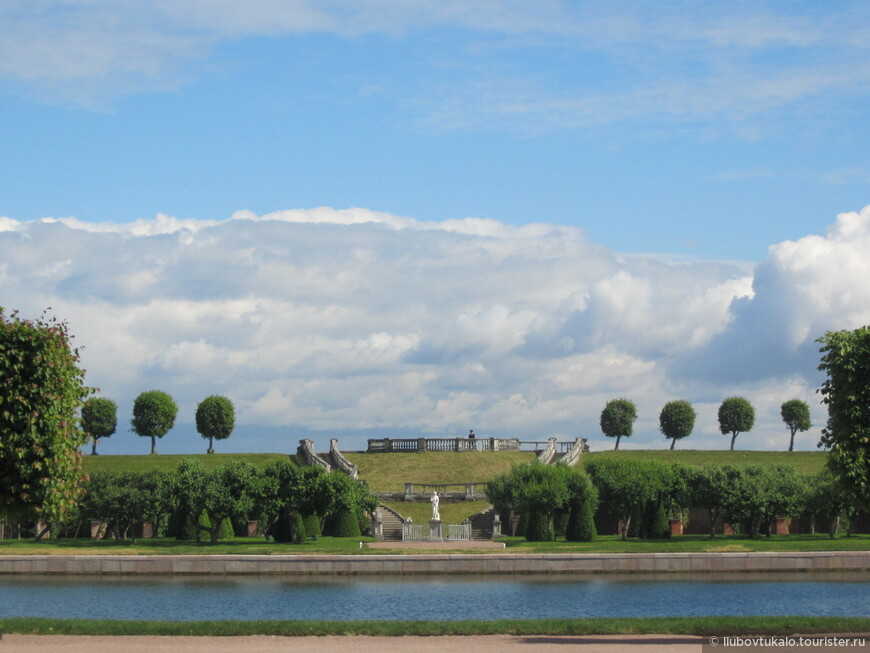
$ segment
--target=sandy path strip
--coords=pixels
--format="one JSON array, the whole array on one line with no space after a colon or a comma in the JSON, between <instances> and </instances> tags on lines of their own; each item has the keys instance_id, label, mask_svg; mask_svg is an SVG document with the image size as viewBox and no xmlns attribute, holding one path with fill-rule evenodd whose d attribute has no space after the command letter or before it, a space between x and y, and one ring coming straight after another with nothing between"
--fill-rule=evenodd
<instances>
[{"instance_id":1,"label":"sandy path strip","mask_svg":"<svg viewBox=\"0 0 870 653\"><path fill-rule=\"evenodd\" d=\"M601 636L513 636L505 635L483 636L386 637L348 636L300 637L252 636L228 637L194 637L154 636L132 637L98 636L49 636L8 634L0 638L0 651L30 652L77 653L147 653L164 652L253 653L288 652L419 653L438 652L509 653L516 651L532 651L543 653L578 651L585 653L616 653L627 650L648 653L700 653L703 637L677 635Z\"/></svg>"}]
</instances>

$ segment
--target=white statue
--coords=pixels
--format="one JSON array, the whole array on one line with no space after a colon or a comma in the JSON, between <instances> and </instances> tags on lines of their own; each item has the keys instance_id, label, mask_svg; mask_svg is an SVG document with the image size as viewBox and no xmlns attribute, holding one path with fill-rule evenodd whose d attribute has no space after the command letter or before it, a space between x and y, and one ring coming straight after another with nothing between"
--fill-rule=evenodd
<instances>
[{"instance_id":1,"label":"white statue","mask_svg":"<svg viewBox=\"0 0 870 653\"><path fill-rule=\"evenodd\" d=\"M436 520L440 521L439 504L439 500L438 493L434 492L430 500L432 505L432 520Z\"/></svg>"}]
</instances>

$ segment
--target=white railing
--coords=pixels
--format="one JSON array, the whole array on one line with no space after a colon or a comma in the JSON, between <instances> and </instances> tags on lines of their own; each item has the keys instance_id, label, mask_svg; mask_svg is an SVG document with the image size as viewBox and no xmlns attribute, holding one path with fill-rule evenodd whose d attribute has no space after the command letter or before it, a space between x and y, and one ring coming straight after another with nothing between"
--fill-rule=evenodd
<instances>
[{"instance_id":1,"label":"white railing","mask_svg":"<svg viewBox=\"0 0 870 653\"><path fill-rule=\"evenodd\" d=\"M447 524L447 537L448 541L471 541L471 524L467 522L460 524Z\"/></svg>"},{"instance_id":2,"label":"white railing","mask_svg":"<svg viewBox=\"0 0 870 653\"><path fill-rule=\"evenodd\" d=\"M410 522L403 523L402 536L402 541L425 541L424 527L422 524L418 525Z\"/></svg>"}]
</instances>

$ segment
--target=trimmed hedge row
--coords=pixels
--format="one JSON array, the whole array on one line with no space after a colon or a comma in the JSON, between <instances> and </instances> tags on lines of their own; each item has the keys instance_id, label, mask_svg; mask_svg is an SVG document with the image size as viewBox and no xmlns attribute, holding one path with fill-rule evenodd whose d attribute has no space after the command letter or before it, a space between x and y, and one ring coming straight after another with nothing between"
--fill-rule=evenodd
<instances>
[{"instance_id":1,"label":"trimmed hedge row","mask_svg":"<svg viewBox=\"0 0 870 653\"><path fill-rule=\"evenodd\" d=\"M213 543L223 538L247 534L247 522L257 520L261 533L278 541L297 542L326 533L341 537L359 536L362 529L367 530L367 516L377 507L377 501L364 482L354 480L339 472L325 472L322 468L296 466L290 459L275 461L261 471L249 463L233 462L210 470L194 459L184 459L173 472L155 470L147 472L97 472L87 480L85 497L79 502L73 515L64 524L52 524L53 531L61 536L81 536L84 524L94 521L101 522L108 536L123 539L136 536L137 525L147 520L152 523L155 535L198 540L204 535Z\"/></svg>"},{"instance_id":2,"label":"trimmed hedge row","mask_svg":"<svg viewBox=\"0 0 870 653\"><path fill-rule=\"evenodd\" d=\"M548 466L537 462L516 466L509 472L490 481L487 495L500 513L518 512L521 516L515 533L531 541L549 541L560 535L571 541L590 541L597 535L596 523L609 525L625 539L635 537L654 539L671 537L670 519L686 520L690 507L707 510L711 538L715 537L715 524L727 522L739 533L753 537L773 534L775 521L779 517L798 518L808 524L812 533L817 522L822 522L832 538L842 531L849 535L861 515L860 503L827 471L814 475L799 474L790 466L758 466L708 465L700 468L653 460L594 458L585 464L585 471L560 465Z\"/></svg>"}]
</instances>

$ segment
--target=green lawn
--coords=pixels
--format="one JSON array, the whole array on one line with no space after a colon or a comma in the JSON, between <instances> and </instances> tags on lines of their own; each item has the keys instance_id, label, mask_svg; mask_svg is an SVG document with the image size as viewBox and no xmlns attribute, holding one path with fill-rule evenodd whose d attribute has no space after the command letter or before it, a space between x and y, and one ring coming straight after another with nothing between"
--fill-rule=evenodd
<instances>
[{"instance_id":1,"label":"green lawn","mask_svg":"<svg viewBox=\"0 0 870 653\"><path fill-rule=\"evenodd\" d=\"M404 483L452 483L483 482L508 471L515 464L529 462L535 458L534 452L428 452L424 453L353 453L344 455L359 469L359 477L367 481L374 492L400 492L404 490Z\"/></svg>"},{"instance_id":2,"label":"green lawn","mask_svg":"<svg viewBox=\"0 0 870 653\"><path fill-rule=\"evenodd\" d=\"M379 636L514 635L533 636L667 634L706 636L743 635L779 635L833 633L867 633L870 629L870 617L822 617L766 616L762 617L689 617L558 619L472 621L240 621L128 621L27 618L0 618L0 632L45 635L184 636L339 636L356 635ZM575 648L580 642L571 642L567 648Z\"/></svg>"},{"instance_id":3,"label":"green lawn","mask_svg":"<svg viewBox=\"0 0 870 653\"><path fill-rule=\"evenodd\" d=\"M586 460L597 457L607 457L675 462L689 466L701 466L709 464L722 465L759 465L763 466L784 465L792 466L800 473L816 473L823 470L828 453L820 451L816 452L758 451L698 450L680 450L656 449L654 450L626 450L591 452L583 455Z\"/></svg>"},{"instance_id":4,"label":"green lawn","mask_svg":"<svg viewBox=\"0 0 870 653\"><path fill-rule=\"evenodd\" d=\"M314 554L356 554L374 552L359 548L359 542L373 542L375 538L364 536L356 538L345 538L323 537L300 544L267 542L264 538L229 538L212 545L206 542L182 541L171 538L138 539L135 544L130 540L103 540L95 541L84 538L64 538L36 542L33 538L17 540L0 540L0 555L75 555L79 554L96 555L190 555L223 554L261 555L284 554L305 555Z\"/></svg>"},{"instance_id":5,"label":"green lawn","mask_svg":"<svg viewBox=\"0 0 870 653\"><path fill-rule=\"evenodd\" d=\"M534 459L534 452L429 452L424 454L414 453L346 454L347 458L359 467L360 477L367 480L374 491L387 492L401 492L405 482L424 483L451 483L484 482L497 475L506 472L515 464L528 462ZM826 458L826 452L737 451L680 450L654 449L591 452L585 455L586 460L601 456L672 461L687 465L723 464L792 465L800 473L813 473L823 470ZM265 454L209 454L112 455L84 456L84 468L87 473L99 470L128 471L146 471L152 469L174 469L183 458L196 458L208 466L218 466L231 460L244 460L262 468L274 460L286 458L287 454L269 453Z\"/></svg>"},{"instance_id":6,"label":"green lawn","mask_svg":"<svg viewBox=\"0 0 870 653\"><path fill-rule=\"evenodd\" d=\"M616 535L599 536L593 542L568 542L561 540L554 542L528 542L522 537L506 537L499 540L507 543L507 552L518 553L660 553L780 551L797 552L822 551L861 551L870 550L870 534L858 534L848 538L840 536L832 540L825 534L795 534L778 536L750 538L742 536L718 536L711 541L706 535L686 535L656 540L645 540L634 538L623 541Z\"/></svg>"},{"instance_id":7,"label":"green lawn","mask_svg":"<svg viewBox=\"0 0 870 653\"><path fill-rule=\"evenodd\" d=\"M0 555L141 554L169 555L238 554L256 554L260 555L283 554L299 555L314 554L350 554L354 555L408 553L402 549L377 549L359 548L359 542L373 542L371 537L347 538L322 537L317 540L298 545L269 542L261 538L233 538L221 541L215 545L164 538L141 539L136 542L115 540L57 539L37 543L33 539L11 540L0 540ZM719 536L712 541L701 535L688 535L659 540L643 540L632 538L624 542L616 536L601 536L592 542L526 542L523 538L507 537L500 540L508 544L506 549L475 550L474 553L498 554L503 553L656 553L790 551L796 552L870 550L870 535L862 534L832 540L823 534L747 538L740 536ZM416 523L427 523L429 512L415 519ZM414 550L414 554L426 553L422 550Z\"/></svg>"},{"instance_id":8,"label":"green lawn","mask_svg":"<svg viewBox=\"0 0 870 653\"><path fill-rule=\"evenodd\" d=\"M205 467L217 467L231 461L243 461L251 463L260 468L275 460L288 458L287 454L268 453L266 454L182 454L136 455L109 455L85 456L83 466L86 473L106 470L115 472L134 471L138 472L158 469L170 471L175 469L184 458L191 458L199 460Z\"/></svg>"}]
</instances>

